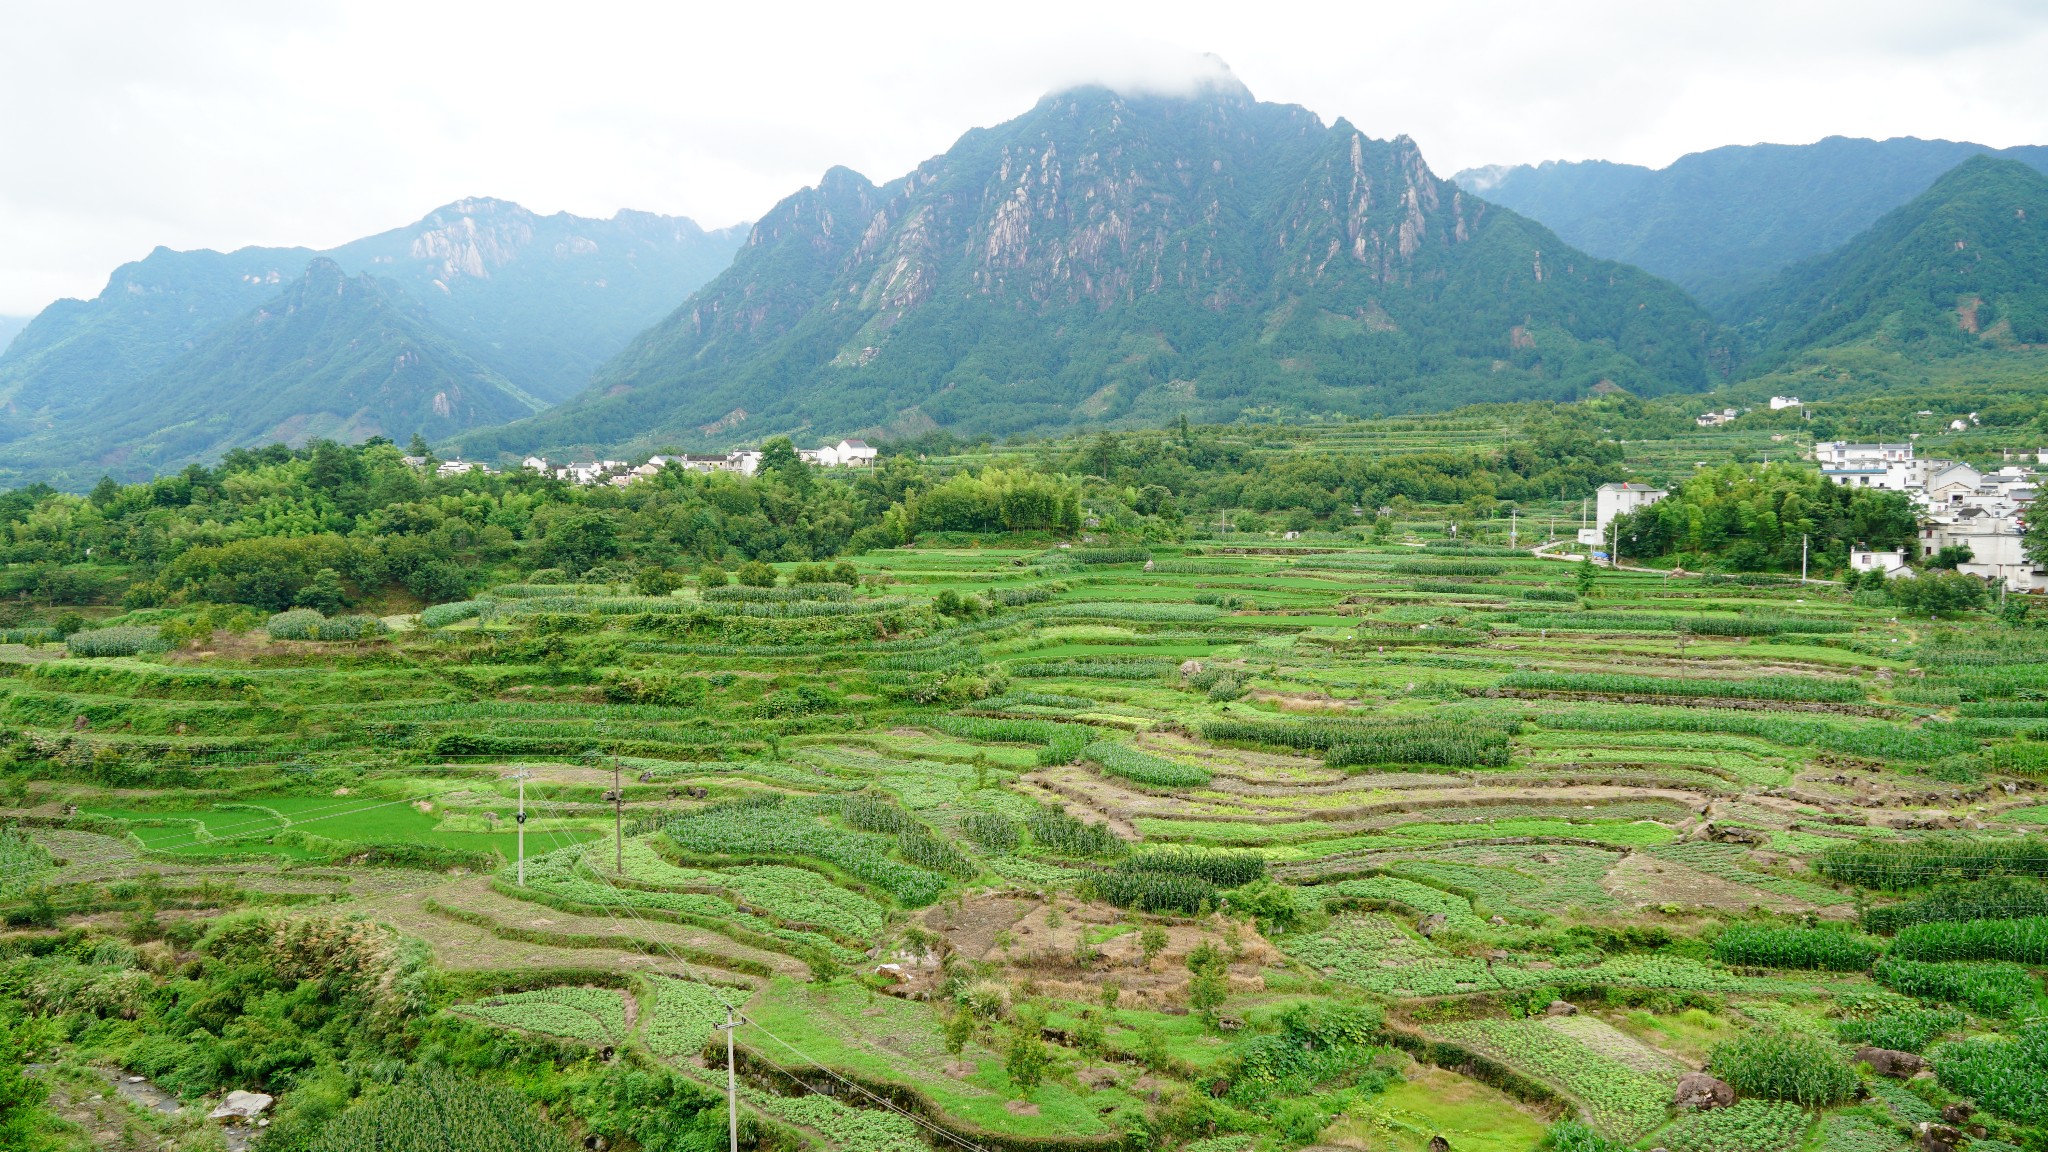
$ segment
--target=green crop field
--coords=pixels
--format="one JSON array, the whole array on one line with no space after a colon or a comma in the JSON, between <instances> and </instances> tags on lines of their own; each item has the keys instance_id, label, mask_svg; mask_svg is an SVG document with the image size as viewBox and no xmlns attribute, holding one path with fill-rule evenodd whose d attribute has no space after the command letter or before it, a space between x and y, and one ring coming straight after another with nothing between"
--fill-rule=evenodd
<instances>
[{"instance_id":1,"label":"green crop field","mask_svg":"<svg viewBox=\"0 0 2048 1152\"><path fill-rule=\"evenodd\" d=\"M1902 1147L1910 1125L1968 1099L1989 1140L2033 1148L2045 1140L2047 915L2048 634L1992 601L1934 618L1828 580L1610 569L1533 555L1555 513L1569 529L1580 490L1529 494L1514 526L1453 481L1341 480L1401 452L1495 453L1502 429L1462 418L1292 432L1206 431L1258 483L1359 485L1318 514L1275 497L1228 534L1192 479L1178 518L1132 505L1143 484L1065 477L1098 525L868 538L802 552L687 544L688 515L632 488L588 506L621 518L607 557L572 555L537 526L463 557L474 571L442 596L370 590L361 559L339 558L349 610L283 621L232 579L160 565L144 593L83 607L134 645L58 644L55 612L27 611L20 643L0 646L0 1026L64 1076L138 1075L189 1104L236 1086L279 1096L278 1146L423 1060L520 1087L573 1135L619 1149L723 1146L724 1013L744 1013L735 1041L744 1141L751 1149L1274 1152L1306 1146L1462 1150ZM479 542L531 498L476 482L431 506ZM1625 466L1653 476L1735 442L1629 438ZM1689 1070L1726 1077L1744 1101L1726 1113L1675 1112L1671 1092ZM1858 1046L1910 1047L1934 1075L1894 1082L1854 1063ZM852 501L865 490L835 477L806 499Z\"/></svg>"}]
</instances>

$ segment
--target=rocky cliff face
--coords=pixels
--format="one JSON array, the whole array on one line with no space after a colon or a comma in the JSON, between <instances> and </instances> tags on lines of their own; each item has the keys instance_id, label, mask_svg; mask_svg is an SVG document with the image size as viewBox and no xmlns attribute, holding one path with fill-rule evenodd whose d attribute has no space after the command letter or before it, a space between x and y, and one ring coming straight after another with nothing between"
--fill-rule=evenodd
<instances>
[{"instance_id":1,"label":"rocky cliff face","mask_svg":"<svg viewBox=\"0 0 2048 1152\"><path fill-rule=\"evenodd\" d=\"M1604 380L1645 393L1707 386L1715 327L1677 291L1637 271L1585 257L1529 221L1500 210L1435 176L1411 139L1372 140L1344 121L1328 126L1302 108L1261 103L1229 82L1187 98L1127 95L1092 87L1052 95L1020 119L965 135L953 148L885 186L840 168L765 216L728 270L601 372L592 390L554 415L472 440L481 449L691 441L755 438L779 430L875 431L922 420L998 432L1172 416L1230 418L1248 408L1365 413L1519 396L1574 397Z\"/></svg>"}]
</instances>

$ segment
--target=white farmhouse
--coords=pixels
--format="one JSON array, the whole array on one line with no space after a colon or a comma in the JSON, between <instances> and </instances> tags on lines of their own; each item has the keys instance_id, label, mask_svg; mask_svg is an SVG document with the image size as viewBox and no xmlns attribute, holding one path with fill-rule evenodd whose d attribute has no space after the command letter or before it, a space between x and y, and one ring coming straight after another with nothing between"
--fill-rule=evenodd
<instances>
[{"instance_id":1,"label":"white farmhouse","mask_svg":"<svg viewBox=\"0 0 2048 1152\"><path fill-rule=\"evenodd\" d=\"M1853 571L1866 572L1873 570L1881 571L1889 578L1902 578L1915 576L1915 570L1909 567L1905 549L1875 550L1858 547L1850 552L1850 566Z\"/></svg>"},{"instance_id":2,"label":"white farmhouse","mask_svg":"<svg viewBox=\"0 0 2048 1152\"><path fill-rule=\"evenodd\" d=\"M1668 495L1669 491L1631 482L1603 484L1596 492L1596 521L1593 527L1580 529L1579 543L1596 546L1603 543L1605 530L1617 517L1631 513L1659 502Z\"/></svg>"},{"instance_id":3,"label":"white farmhouse","mask_svg":"<svg viewBox=\"0 0 2048 1152\"><path fill-rule=\"evenodd\" d=\"M1803 407L1802 401L1797 396L1772 396L1769 402L1770 409L1776 411L1791 408L1799 408Z\"/></svg>"},{"instance_id":4,"label":"white farmhouse","mask_svg":"<svg viewBox=\"0 0 2048 1152\"><path fill-rule=\"evenodd\" d=\"M1921 478L1914 461L1914 447L1910 442L1861 444L1837 441L1815 444L1814 456L1823 474L1830 481L1839 485L1903 491Z\"/></svg>"}]
</instances>

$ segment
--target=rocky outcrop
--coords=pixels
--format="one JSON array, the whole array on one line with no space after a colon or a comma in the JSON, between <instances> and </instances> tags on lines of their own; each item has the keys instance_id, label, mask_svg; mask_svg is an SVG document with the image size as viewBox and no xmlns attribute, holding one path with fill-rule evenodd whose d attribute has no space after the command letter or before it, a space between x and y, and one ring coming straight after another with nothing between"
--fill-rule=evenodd
<instances>
[{"instance_id":1,"label":"rocky outcrop","mask_svg":"<svg viewBox=\"0 0 2048 1152\"><path fill-rule=\"evenodd\" d=\"M1727 1107L1735 1103L1735 1091L1729 1084L1703 1072L1689 1072L1680 1078L1674 1094L1673 1107L1683 1111L1701 1111Z\"/></svg>"},{"instance_id":2,"label":"rocky outcrop","mask_svg":"<svg viewBox=\"0 0 2048 1152\"><path fill-rule=\"evenodd\" d=\"M1927 1066L1923 1057L1909 1052L1866 1046L1857 1048L1853 1057L1856 1062L1867 1064L1879 1075L1900 1079L1908 1079L1920 1072Z\"/></svg>"}]
</instances>

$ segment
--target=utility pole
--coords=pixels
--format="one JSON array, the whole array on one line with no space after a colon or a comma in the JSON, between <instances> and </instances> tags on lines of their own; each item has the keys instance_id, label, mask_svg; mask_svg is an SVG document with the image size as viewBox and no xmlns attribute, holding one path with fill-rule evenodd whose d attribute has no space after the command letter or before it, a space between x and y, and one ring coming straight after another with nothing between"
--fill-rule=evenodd
<instances>
[{"instance_id":1,"label":"utility pole","mask_svg":"<svg viewBox=\"0 0 2048 1152\"><path fill-rule=\"evenodd\" d=\"M1801 585L1803 586L1807 583L1808 561L1808 534L1802 533L1802 552Z\"/></svg>"},{"instance_id":2,"label":"utility pole","mask_svg":"<svg viewBox=\"0 0 2048 1152\"><path fill-rule=\"evenodd\" d=\"M623 872L622 803L623 797L619 761L614 751L612 755L614 774L615 830L615 873L622 876Z\"/></svg>"},{"instance_id":3,"label":"utility pole","mask_svg":"<svg viewBox=\"0 0 2048 1152\"><path fill-rule=\"evenodd\" d=\"M729 1152L738 1152L737 1127L737 1105L734 1048L734 1035L737 1028L744 1022L742 1018L736 1016L731 1006L726 1005L727 1019L725 1023L714 1025L714 1029L725 1032L727 1043L729 1134Z\"/></svg>"},{"instance_id":4,"label":"utility pole","mask_svg":"<svg viewBox=\"0 0 2048 1152\"><path fill-rule=\"evenodd\" d=\"M1518 534L1518 509L1511 509L1510 548L1515 547L1517 542Z\"/></svg>"},{"instance_id":5,"label":"utility pole","mask_svg":"<svg viewBox=\"0 0 2048 1152\"><path fill-rule=\"evenodd\" d=\"M527 818L524 806L524 784L529 775L526 770L521 769L505 777L517 781L518 787L518 807L515 819L517 834L517 886L524 888L524 825Z\"/></svg>"}]
</instances>

